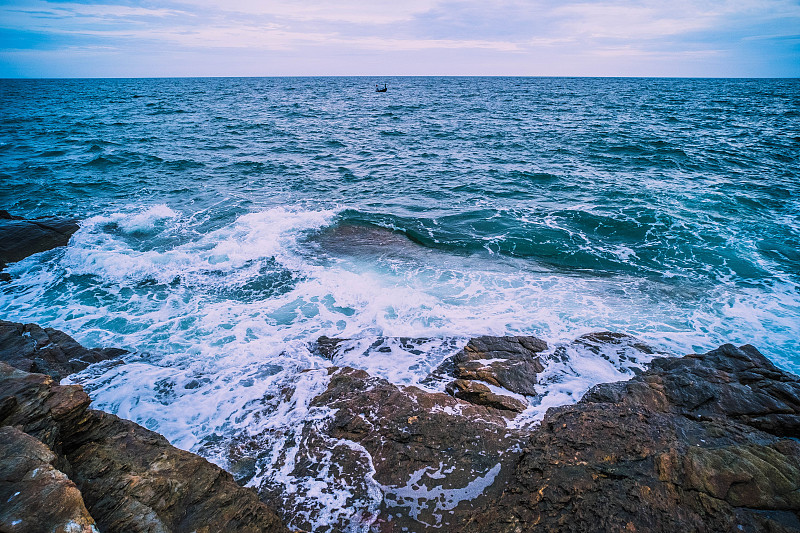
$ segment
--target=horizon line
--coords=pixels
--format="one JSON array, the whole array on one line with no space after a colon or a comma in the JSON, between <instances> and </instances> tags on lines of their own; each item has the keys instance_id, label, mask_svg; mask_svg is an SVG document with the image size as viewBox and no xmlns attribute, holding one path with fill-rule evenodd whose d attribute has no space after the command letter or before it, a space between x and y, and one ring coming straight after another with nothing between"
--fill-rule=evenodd
<instances>
[{"instance_id":1,"label":"horizon line","mask_svg":"<svg viewBox=\"0 0 800 533\"><path fill-rule=\"evenodd\" d=\"M143 80L168 79L253 79L276 78L540 78L561 79L568 78L591 79L675 79L720 80L781 79L785 80L800 79L800 76L664 76L610 75L606 76L588 75L531 75L509 74L467 74L451 75L405 74L401 75L385 74L307 74L302 75L243 75L239 76L217 75L203 75L191 76L187 75L165 76L76 76L0 76L1 81L11 80L112 80L138 79Z\"/></svg>"}]
</instances>

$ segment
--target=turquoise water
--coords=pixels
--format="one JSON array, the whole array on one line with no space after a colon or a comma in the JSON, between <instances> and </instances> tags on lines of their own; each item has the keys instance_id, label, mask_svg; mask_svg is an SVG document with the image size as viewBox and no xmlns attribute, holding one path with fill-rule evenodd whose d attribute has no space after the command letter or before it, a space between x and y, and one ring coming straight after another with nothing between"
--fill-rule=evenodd
<instances>
[{"instance_id":1,"label":"turquoise water","mask_svg":"<svg viewBox=\"0 0 800 533\"><path fill-rule=\"evenodd\" d=\"M208 436L254 429L260 401L288 383L309 394L321 388L299 371L331 365L308 347L320 335L354 338L364 345L341 364L363 367L396 383L417 383L465 338L477 334L532 334L558 346L586 332L608 329L636 335L667 354L706 351L724 342L751 343L784 369L800 371L800 80L753 80L513 78L344 78L312 78L0 81L0 207L22 216L71 215L83 220L69 247L40 254L9 267L16 280L0 287L0 312L5 319L46 324L65 330L84 343L120 346L136 351L123 367L96 367L77 377L99 406L154 428L184 448L202 451ZM625 378L625 370L579 357L537 400L542 407L575 400L594 382ZM367 348L375 339L389 336L426 337L424 353L393 346L388 357ZM269 422L285 428L306 417L301 397ZM263 466L273 483L302 485L303 480L280 478ZM386 81L390 91L376 95L372 86Z\"/></svg>"}]
</instances>

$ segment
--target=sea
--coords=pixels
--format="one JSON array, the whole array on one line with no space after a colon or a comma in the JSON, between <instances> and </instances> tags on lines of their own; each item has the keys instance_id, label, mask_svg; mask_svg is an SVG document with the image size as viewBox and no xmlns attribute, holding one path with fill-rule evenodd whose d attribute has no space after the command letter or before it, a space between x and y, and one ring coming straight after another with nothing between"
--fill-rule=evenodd
<instances>
[{"instance_id":1,"label":"sea","mask_svg":"<svg viewBox=\"0 0 800 533\"><path fill-rule=\"evenodd\" d=\"M303 78L221 78L0 80L0 208L25 217L64 216L81 220L68 246L37 254L7 267L14 280L0 284L0 318L62 329L84 345L126 348L125 363L99 363L65 381L84 385L95 406L162 433L177 447L198 452L226 468L219 444L242 434L276 433L284 447L304 420L327 415L308 402L326 386L328 366L353 366L394 383L442 391L444 383L424 379L445 359L478 335L533 335L548 341L544 372L530 408L509 425L534 426L551 406L574 402L595 383L626 379L645 362L577 350L571 341L587 332L610 331L632 335L667 357L704 352L725 343L752 344L782 369L800 372L800 79L684 79L458 77L311 77ZM333 479L303 479L263 462L250 484L270 483L307 496L315 530L322 531L349 510L335 506L346 487ZM348 340L345 348L329 360L314 347L320 335ZM547 357L558 348L572 350L570 359Z\"/></svg>"}]
</instances>

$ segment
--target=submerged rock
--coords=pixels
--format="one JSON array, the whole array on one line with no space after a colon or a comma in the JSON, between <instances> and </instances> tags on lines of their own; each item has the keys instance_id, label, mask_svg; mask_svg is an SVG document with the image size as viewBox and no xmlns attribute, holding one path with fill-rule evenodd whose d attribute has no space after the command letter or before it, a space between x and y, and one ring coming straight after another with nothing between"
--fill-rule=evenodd
<instances>
[{"instance_id":1,"label":"submerged rock","mask_svg":"<svg viewBox=\"0 0 800 533\"><path fill-rule=\"evenodd\" d=\"M67 245L70 238L79 228L77 221L72 219L53 217L46 217L27 220L10 215L3 210L0 214L0 270L4 269L7 263L17 262L31 255L58 247Z\"/></svg>"},{"instance_id":2,"label":"submerged rock","mask_svg":"<svg viewBox=\"0 0 800 533\"><path fill-rule=\"evenodd\" d=\"M11 426L37 440L53 452L54 457L47 456L47 462L68 476L77 486L89 512L101 531L133 533L213 531L274 532L285 531L276 515L258 499L254 491L238 486L230 474L194 454L174 448L163 437L136 424L106 413L89 409L89 398L78 385L59 386L49 376L24 372L0 362L0 426ZM25 487L13 481L5 490L22 492ZM40 525L48 531L57 530L58 524L54 522ZM56 522L63 513L53 514Z\"/></svg>"},{"instance_id":3,"label":"submerged rock","mask_svg":"<svg viewBox=\"0 0 800 533\"><path fill-rule=\"evenodd\" d=\"M0 320L0 360L16 368L29 372L46 374L57 380L84 369L91 364L105 360L117 358L127 353L127 349L105 348L86 349L66 333L50 328L42 328L34 324L23 324Z\"/></svg>"}]
</instances>

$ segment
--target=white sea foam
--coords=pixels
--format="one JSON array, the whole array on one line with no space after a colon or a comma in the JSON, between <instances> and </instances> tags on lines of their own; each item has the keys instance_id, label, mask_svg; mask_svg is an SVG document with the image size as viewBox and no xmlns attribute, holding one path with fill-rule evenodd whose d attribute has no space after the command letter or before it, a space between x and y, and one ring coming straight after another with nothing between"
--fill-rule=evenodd
<instances>
[{"instance_id":1,"label":"white sea foam","mask_svg":"<svg viewBox=\"0 0 800 533\"><path fill-rule=\"evenodd\" d=\"M384 499L388 507L402 507L408 509L408 514L416 520L430 527L442 527L444 519L444 512L452 510L461 502L472 500L481 495L494 481L502 466L498 463L483 475L478 475L464 487L456 488L444 488L439 480L446 478L446 468L440 464L438 469L425 467L413 473L404 486L381 486L384 493Z\"/></svg>"},{"instance_id":2,"label":"white sea foam","mask_svg":"<svg viewBox=\"0 0 800 533\"><path fill-rule=\"evenodd\" d=\"M708 350L723 342L752 343L768 352L771 346L786 354L797 349L796 318L800 313L796 286L787 280L752 287L679 285L622 275L607 277L575 276L497 255L456 256L410 244L406 253L374 247L373 255L323 252L307 243L306 237L336 222L337 210L317 211L279 207L248 213L208 231L196 231L208 218L185 216L164 205L96 216L84 221L67 248L37 254L8 268L14 279L3 287L0 302L5 319L44 324L66 330L84 344L124 347L133 350L126 365L100 364L70 378L86 387L97 407L122 415L161 433L181 448L196 450L225 465L227 460L220 446L209 446L209 436L216 435L225 442L237 435L273 435L261 444L285 465L272 472L264 461L251 484L270 483L310 495L321 529L343 518L330 509L368 488L348 487L323 467L313 479L297 479L284 469L293 462L292 446L280 451L278 436L296 440L299 423L330 414L308 406L312 395L325 389L324 368L331 365L352 365L395 383L420 385L441 391L442 383L421 383L428 373L475 335L533 334L567 350L568 359L548 359L530 408L512 424L519 426L539 421L548 407L574 402L593 384L632 376L629 362L567 346L578 335L602 329L630 333L662 351L677 354ZM331 362L308 349L319 335L349 339ZM366 514L351 517L363 529L378 493L359 503ZM796 370L798 362L773 356L778 362ZM288 400L280 394L287 387L294 391Z\"/></svg>"}]
</instances>

